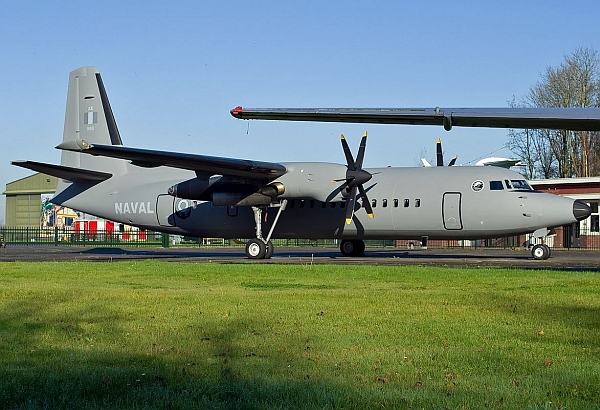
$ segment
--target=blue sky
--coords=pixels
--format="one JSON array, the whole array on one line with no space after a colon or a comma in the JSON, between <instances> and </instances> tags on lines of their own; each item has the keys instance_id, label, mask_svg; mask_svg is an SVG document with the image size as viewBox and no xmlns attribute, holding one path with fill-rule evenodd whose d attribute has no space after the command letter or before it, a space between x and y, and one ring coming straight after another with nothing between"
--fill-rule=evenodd
<instances>
[{"instance_id":1,"label":"blue sky","mask_svg":"<svg viewBox=\"0 0 600 410\"><path fill-rule=\"evenodd\" d=\"M239 1L235 2L163 1L42 2L25 0L5 2L0 18L2 57L0 68L0 131L3 144L0 153L0 187L32 173L10 165L10 160L23 159L59 163L60 152L52 148L61 142L69 71L88 64L100 68L124 144L130 146L271 161L318 161L345 162L338 135L344 133L355 150L365 129L370 133L364 166L414 166L423 149L433 158L437 136L442 138L447 159L458 153L461 165L489 155L511 156L503 147L507 140L507 130L455 129L448 133L437 127L245 121L234 120L228 111L238 105L253 107L504 107L513 96L520 98L534 85L547 66L555 66L578 47L600 48L600 8L588 1L504 1L500 2L394 1L365 2L353 1ZM5 219L4 195L0 200L0 221Z\"/></svg>"}]
</instances>

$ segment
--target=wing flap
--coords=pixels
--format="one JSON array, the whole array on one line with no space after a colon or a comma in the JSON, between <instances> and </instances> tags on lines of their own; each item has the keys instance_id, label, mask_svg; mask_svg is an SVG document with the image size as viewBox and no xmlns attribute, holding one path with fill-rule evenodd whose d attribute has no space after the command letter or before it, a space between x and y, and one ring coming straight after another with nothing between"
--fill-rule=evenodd
<instances>
[{"instance_id":1,"label":"wing flap","mask_svg":"<svg viewBox=\"0 0 600 410\"><path fill-rule=\"evenodd\" d=\"M249 109L237 107L231 111L231 115L239 119L285 120L294 121L367 123L445 126L445 130L450 130L453 126L526 129L564 129L578 131L600 131L600 108L438 108L313 108Z\"/></svg>"},{"instance_id":2,"label":"wing flap","mask_svg":"<svg viewBox=\"0 0 600 410\"><path fill-rule=\"evenodd\" d=\"M113 174L96 171L70 167L66 166L43 163L32 161L12 161L13 165L21 167L69 181L81 183L97 183L109 179Z\"/></svg>"},{"instance_id":3,"label":"wing flap","mask_svg":"<svg viewBox=\"0 0 600 410\"><path fill-rule=\"evenodd\" d=\"M152 167L165 166L212 174L235 176L257 180L271 180L286 173L286 168L278 163L263 162L250 160L208 156L193 154L141 149L114 145L91 144L82 140L73 140L61 144L56 147L60 149L96 155L129 160L135 165L145 167Z\"/></svg>"}]
</instances>

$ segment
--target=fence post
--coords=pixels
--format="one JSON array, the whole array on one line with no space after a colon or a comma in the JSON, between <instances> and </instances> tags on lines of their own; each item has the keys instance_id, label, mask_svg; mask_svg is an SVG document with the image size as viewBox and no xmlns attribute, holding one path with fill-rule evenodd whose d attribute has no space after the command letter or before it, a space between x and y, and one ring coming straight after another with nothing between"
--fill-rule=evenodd
<instances>
[{"instance_id":1,"label":"fence post","mask_svg":"<svg viewBox=\"0 0 600 410\"><path fill-rule=\"evenodd\" d=\"M162 247L164 248L168 248L170 245L170 235L167 233L162 233Z\"/></svg>"}]
</instances>

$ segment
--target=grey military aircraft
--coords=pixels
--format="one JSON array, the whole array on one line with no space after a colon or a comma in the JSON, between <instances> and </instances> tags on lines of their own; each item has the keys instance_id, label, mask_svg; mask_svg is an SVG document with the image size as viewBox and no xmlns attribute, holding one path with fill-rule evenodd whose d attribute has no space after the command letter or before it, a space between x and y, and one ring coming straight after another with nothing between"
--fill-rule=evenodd
<instances>
[{"instance_id":1,"label":"grey military aircraft","mask_svg":"<svg viewBox=\"0 0 600 410\"><path fill-rule=\"evenodd\" d=\"M144 149L124 146L99 72L95 67L84 67L70 72L63 141L56 147L63 151L60 165L29 161L13 161L15 165L58 177L59 184L52 202L117 222L166 233L203 237L247 238L246 253L250 259L270 258L273 253L272 238L339 238L342 255L349 256L363 255L365 239L481 239L531 233L544 238L552 227L574 223L590 216L591 208L585 203L554 195L533 191L521 174L495 167L363 168L367 136L362 137L357 155L353 155L345 138L340 137L346 164L307 162L266 162ZM477 114L469 113L470 126L480 121L485 126L542 126L550 128L600 129L600 115L596 112L580 115L579 110L555 112L555 118L516 112L505 113L491 122L488 111L484 110ZM408 123L439 123L447 128L453 125L468 125L451 112L436 110L408 110ZM369 120L380 122L399 122L395 110L371 111ZM535 259L545 259L551 254L547 245L536 245L531 252ZM249 114L255 111L238 108L231 113L240 118L253 118ZM345 115L345 110L327 111L337 121ZM354 115L366 111L352 110L347 120L355 120ZM289 119L289 115L279 110L278 115ZM312 113L309 120L321 120Z\"/></svg>"}]
</instances>

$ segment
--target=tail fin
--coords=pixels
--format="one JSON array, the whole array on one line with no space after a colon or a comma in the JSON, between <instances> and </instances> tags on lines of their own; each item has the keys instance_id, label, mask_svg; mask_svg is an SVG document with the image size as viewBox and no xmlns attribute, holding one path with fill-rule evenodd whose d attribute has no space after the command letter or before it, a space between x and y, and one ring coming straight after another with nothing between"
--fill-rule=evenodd
<instances>
[{"instance_id":1,"label":"tail fin","mask_svg":"<svg viewBox=\"0 0 600 410\"><path fill-rule=\"evenodd\" d=\"M85 140L91 143L111 145L123 145L99 71L94 67L83 67L70 72L65 119L63 138L63 142L74 140ZM124 161L66 151L62 151L61 165L71 167L97 171L109 171L113 173L118 173L125 170L127 166Z\"/></svg>"}]
</instances>

